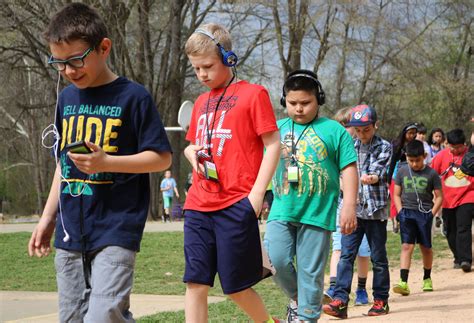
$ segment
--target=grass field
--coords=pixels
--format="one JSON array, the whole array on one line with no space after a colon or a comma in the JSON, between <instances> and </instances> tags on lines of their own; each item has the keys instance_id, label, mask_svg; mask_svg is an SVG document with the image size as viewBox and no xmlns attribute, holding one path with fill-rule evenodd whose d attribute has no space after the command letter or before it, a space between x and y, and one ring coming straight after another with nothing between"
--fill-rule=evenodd
<instances>
[{"instance_id":1,"label":"grass field","mask_svg":"<svg viewBox=\"0 0 474 323\"><path fill-rule=\"evenodd\" d=\"M137 258L134 287L133 292L139 294L183 295L185 291L185 286L181 281L184 269L183 242L183 233L179 232L145 233L140 251ZM0 257L0 290L11 291L56 291L56 286L54 268L54 254L42 259L28 258L26 248L30 235L29 233L14 233L10 234L0 234L0 243L2 250ZM257 285L256 289L264 299L265 303L272 315L284 317L287 299L271 279L267 279ZM229 300L209 306L209 316L220 322L224 321L247 320L247 317ZM400 241L399 235L388 232L387 250L391 268L397 268L399 264ZM156 322L171 321L180 322L184 321L184 311L178 312L167 312L139 319L139 322ZM436 267L436 258L445 257L448 249L445 238L439 234L434 237L433 246L435 254L435 269ZM211 290L210 295L222 296L218 278L214 286ZM417 247L413 259L422 259ZM159 308L159 304L155 305Z\"/></svg>"}]
</instances>

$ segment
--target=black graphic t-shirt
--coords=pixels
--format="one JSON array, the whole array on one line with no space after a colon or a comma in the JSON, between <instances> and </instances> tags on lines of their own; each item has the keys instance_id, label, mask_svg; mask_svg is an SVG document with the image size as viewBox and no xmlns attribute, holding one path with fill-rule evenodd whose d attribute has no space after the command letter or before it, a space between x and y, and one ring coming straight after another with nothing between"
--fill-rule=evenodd
<instances>
[{"instance_id":1,"label":"black graphic t-shirt","mask_svg":"<svg viewBox=\"0 0 474 323\"><path fill-rule=\"evenodd\" d=\"M107 173L85 174L79 171L69 158L64 148L67 144L81 140L93 142L110 155L130 155L149 150L159 152L170 152L171 148L157 110L150 95L144 87L125 78L120 77L111 83L93 88L79 89L72 85L64 89L60 95L57 108L56 125L61 138L56 151L61 166L62 176L60 194L60 207L66 231L71 235L68 242L63 241L64 234L58 212L56 228L55 248L81 251L81 216L84 224L83 231L86 237L86 251L96 250L105 246L115 245L138 251L146 220L150 196L149 185L149 174Z\"/></svg>"}]
</instances>

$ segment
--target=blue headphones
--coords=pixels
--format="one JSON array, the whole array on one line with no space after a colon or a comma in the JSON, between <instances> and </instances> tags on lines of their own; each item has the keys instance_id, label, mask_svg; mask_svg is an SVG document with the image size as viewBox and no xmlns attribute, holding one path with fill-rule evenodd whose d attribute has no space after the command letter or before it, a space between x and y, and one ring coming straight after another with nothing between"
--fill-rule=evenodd
<instances>
[{"instance_id":1,"label":"blue headphones","mask_svg":"<svg viewBox=\"0 0 474 323\"><path fill-rule=\"evenodd\" d=\"M236 54L232 51L226 51L224 48L216 39L211 33L204 29L200 28L199 28L195 30L195 33L198 33L203 34L207 36L213 40L216 44L221 54L223 64L228 67L233 67L237 64L238 58Z\"/></svg>"}]
</instances>

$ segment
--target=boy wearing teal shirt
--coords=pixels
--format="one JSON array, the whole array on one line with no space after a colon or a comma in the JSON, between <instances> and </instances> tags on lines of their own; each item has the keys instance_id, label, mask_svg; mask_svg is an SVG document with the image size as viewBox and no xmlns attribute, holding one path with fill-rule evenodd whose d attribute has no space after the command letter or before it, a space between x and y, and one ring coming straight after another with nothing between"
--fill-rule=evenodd
<instances>
[{"instance_id":1,"label":"boy wearing teal shirt","mask_svg":"<svg viewBox=\"0 0 474 323\"><path fill-rule=\"evenodd\" d=\"M291 300L288 309L288 320L317 321L321 313L321 302L324 284L324 271L329 253L331 233L336 227L336 215L338 195L340 190L339 179L341 172L344 197L344 204L341 211L341 231L345 234L352 232L356 226L355 207L358 183L356 164L357 158L351 137L338 122L325 118L318 118L319 106L324 103L324 93L315 73L305 70L298 70L289 74L284 84L281 104L287 108L289 117L277 122L281 140L281 152L280 161L273 179L274 200L267 224L264 242L270 258L277 272L274 279ZM293 262L296 257L297 269Z\"/></svg>"}]
</instances>

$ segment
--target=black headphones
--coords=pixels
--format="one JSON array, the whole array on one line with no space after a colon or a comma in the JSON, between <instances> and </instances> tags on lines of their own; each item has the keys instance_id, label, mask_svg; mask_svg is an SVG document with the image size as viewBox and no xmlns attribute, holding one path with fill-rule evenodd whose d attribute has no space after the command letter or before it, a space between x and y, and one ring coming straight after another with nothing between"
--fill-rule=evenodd
<instances>
[{"instance_id":1,"label":"black headphones","mask_svg":"<svg viewBox=\"0 0 474 323\"><path fill-rule=\"evenodd\" d=\"M231 50L227 52L224 48L211 33L204 29L200 28L199 28L195 30L195 33L198 33L203 34L207 36L213 40L217 46L221 55L223 64L228 67L233 67L237 64L238 58L236 54Z\"/></svg>"},{"instance_id":2,"label":"black headphones","mask_svg":"<svg viewBox=\"0 0 474 323\"><path fill-rule=\"evenodd\" d=\"M302 77L308 78L314 82L317 90L316 98L319 106L323 105L325 102L325 94L324 90L323 90L320 82L318 81L317 76L314 72L307 70L295 70L288 75L284 83L282 91L282 95L280 100L280 104L284 107L286 107L286 96L287 94L285 90L285 87L288 81L295 78Z\"/></svg>"}]
</instances>

